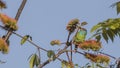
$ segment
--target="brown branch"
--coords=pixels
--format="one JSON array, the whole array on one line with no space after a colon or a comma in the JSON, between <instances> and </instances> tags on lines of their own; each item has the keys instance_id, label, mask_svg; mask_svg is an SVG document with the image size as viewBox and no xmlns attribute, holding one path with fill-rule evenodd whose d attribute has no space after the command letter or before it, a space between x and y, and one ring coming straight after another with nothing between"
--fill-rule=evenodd
<instances>
[{"instance_id":1,"label":"brown branch","mask_svg":"<svg viewBox=\"0 0 120 68\"><path fill-rule=\"evenodd\" d=\"M70 37L70 36L72 32L69 32L66 43L66 46L70 46L71 45L69 41ZM69 63L71 60L69 56L68 52L66 52L66 53Z\"/></svg>"},{"instance_id":2,"label":"brown branch","mask_svg":"<svg viewBox=\"0 0 120 68\"><path fill-rule=\"evenodd\" d=\"M49 51L43 48L31 41L32 40L27 39L26 41L27 41L37 48L41 49L42 50L47 52ZM24 37L17 33L13 31L12 33L21 38L25 38ZM0 25L1 28L7 31L9 30L5 27Z\"/></svg>"},{"instance_id":3,"label":"brown branch","mask_svg":"<svg viewBox=\"0 0 120 68\"><path fill-rule=\"evenodd\" d=\"M49 51L43 48L31 41L32 40L27 39L28 42L35 46L35 47L47 52ZM24 37L14 32L12 33L18 36L18 37L22 38Z\"/></svg>"},{"instance_id":4,"label":"brown branch","mask_svg":"<svg viewBox=\"0 0 120 68\"><path fill-rule=\"evenodd\" d=\"M38 50L38 54L40 61L40 65L41 63L41 49L37 48Z\"/></svg>"},{"instance_id":5,"label":"brown branch","mask_svg":"<svg viewBox=\"0 0 120 68\"><path fill-rule=\"evenodd\" d=\"M61 54L65 52L65 50L69 47L67 46L66 46L56 54L55 57L58 58ZM40 64L39 63L38 68L42 68L53 60L49 59L47 60L42 64Z\"/></svg>"},{"instance_id":6,"label":"brown branch","mask_svg":"<svg viewBox=\"0 0 120 68\"><path fill-rule=\"evenodd\" d=\"M116 59L116 57L110 55L102 52L98 52L100 53L110 57L114 59Z\"/></svg>"},{"instance_id":7,"label":"brown branch","mask_svg":"<svg viewBox=\"0 0 120 68\"><path fill-rule=\"evenodd\" d=\"M27 1L28 0L23 0L19 8L15 17L15 20L19 21L18 20L22 12L25 5ZM10 28L5 36L5 41L8 41L9 37L12 35L12 31L14 30L11 29Z\"/></svg>"},{"instance_id":8,"label":"brown branch","mask_svg":"<svg viewBox=\"0 0 120 68\"><path fill-rule=\"evenodd\" d=\"M15 21L16 19L18 21L21 14L23 10L23 8L24 8L27 1L28 0L23 0L19 8L15 17Z\"/></svg>"},{"instance_id":9,"label":"brown branch","mask_svg":"<svg viewBox=\"0 0 120 68\"><path fill-rule=\"evenodd\" d=\"M43 48L31 41L32 40L27 39L26 41L27 41L38 49L40 49L46 52L47 52L49 51ZM12 33L21 38L23 38L23 36L21 36L21 35L14 32L12 32ZM9 30L3 26L0 25L1 28L5 30ZM56 58L60 61L62 61L62 59L58 58Z\"/></svg>"},{"instance_id":10,"label":"brown branch","mask_svg":"<svg viewBox=\"0 0 120 68\"><path fill-rule=\"evenodd\" d=\"M71 55L70 60L72 63L72 58L73 52L72 52L69 54ZM72 51L73 49L72 45L70 45L70 50Z\"/></svg>"},{"instance_id":11,"label":"brown branch","mask_svg":"<svg viewBox=\"0 0 120 68\"><path fill-rule=\"evenodd\" d=\"M68 59L69 62L71 62L71 60L67 51L66 50L66 55Z\"/></svg>"}]
</instances>

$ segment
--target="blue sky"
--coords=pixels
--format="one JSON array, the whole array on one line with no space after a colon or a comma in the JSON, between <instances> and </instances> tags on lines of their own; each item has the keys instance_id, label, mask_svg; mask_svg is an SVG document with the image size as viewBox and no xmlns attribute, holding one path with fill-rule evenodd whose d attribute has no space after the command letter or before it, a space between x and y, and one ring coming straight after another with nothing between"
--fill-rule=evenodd
<instances>
[{"instance_id":1,"label":"blue sky","mask_svg":"<svg viewBox=\"0 0 120 68\"><path fill-rule=\"evenodd\" d=\"M116 0L74 0L28 0L28 1L24 9L18 22L19 30L17 31L16 32L23 36L28 34L32 36L34 42L44 48L49 50L50 49L55 50L61 47L56 46L54 47L50 46L50 41L56 39L58 39L64 42L66 40L68 33L65 29L66 29L66 26L69 20L76 18L78 18L80 21L81 22L85 21L89 23L84 27L88 30L88 34L87 37L90 37L91 35L89 31L93 25L97 24L97 23L105 20L109 18L116 18L120 16L116 14L115 8L110 8L109 6L117 1L119 0ZM21 46L20 43L21 38L18 37L14 35L12 35L12 37L10 39L10 50L9 54L6 55L0 54L0 60L3 60L7 62L8 63L2 64L0 64L0 67L3 68L9 68L7 67L14 68L29 68L29 63L28 58L31 54L36 53L36 50L34 46L33 46L29 43L28 42ZM103 47L103 52L107 53L116 57L116 58L120 57L120 54L118 53L120 50L119 38L116 37L116 39L114 43L111 42L111 40L108 44L103 41L102 39L104 48ZM7 9L1 11L4 13L14 18L22 0L5 0L8 7ZM73 59L75 60L74 63L78 63L80 65L84 65L87 60L81 55L75 54ZM59 61L57 59L56 61L51 63L44 67L45 68L60 68L61 65ZM42 55L42 62L47 59L46 53L43 50ZM1 36L7 32L5 31L0 29L0 36ZM63 55L59 57L61 57L62 58L67 58Z\"/></svg>"}]
</instances>

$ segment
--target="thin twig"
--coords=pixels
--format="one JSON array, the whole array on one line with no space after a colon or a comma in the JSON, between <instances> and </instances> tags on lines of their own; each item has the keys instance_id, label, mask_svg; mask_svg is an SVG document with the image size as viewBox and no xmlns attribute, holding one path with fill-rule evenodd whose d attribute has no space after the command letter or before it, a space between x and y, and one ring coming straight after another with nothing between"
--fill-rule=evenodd
<instances>
[{"instance_id":1,"label":"thin twig","mask_svg":"<svg viewBox=\"0 0 120 68\"><path fill-rule=\"evenodd\" d=\"M49 51L43 48L31 41L32 40L27 39L26 41L27 41L31 44L37 48L42 50L46 52L47 52ZM57 55L56 53L56 58L60 61L64 61L62 59L58 58L59 54L63 54L60 52L62 51L61 49L58 53ZM12 32L12 33L21 38L23 38L23 36L21 36L21 35L14 32ZM5 27L0 25L1 28L5 30L7 30ZM64 50L68 48L68 46L65 46L66 47L62 50L66 51ZM49 60L45 63L44 63L45 65L48 61L49 62L50 59L47 59ZM41 64L38 65L41 66ZM52 60L51 59L51 61L52 61Z\"/></svg>"},{"instance_id":2,"label":"thin twig","mask_svg":"<svg viewBox=\"0 0 120 68\"><path fill-rule=\"evenodd\" d=\"M70 46L70 42L69 41L71 33L70 31L67 38L67 41L66 46ZM71 60L69 56L68 52L66 52L66 53L69 63Z\"/></svg>"},{"instance_id":3,"label":"thin twig","mask_svg":"<svg viewBox=\"0 0 120 68\"><path fill-rule=\"evenodd\" d=\"M71 60L67 51L66 50L66 55L68 59L69 63Z\"/></svg>"},{"instance_id":4,"label":"thin twig","mask_svg":"<svg viewBox=\"0 0 120 68\"><path fill-rule=\"evenodd\" d=\"M100 53L108 56L114 59L116 59L116 57L110 55L102 52L98 52Z\"/></svg>"},{"instance_id":5,"label":"thin twig","mask_svg":"<svg viewBox=\"0 0 120 68\"><path fill-rule=\"evenodd\" d=\"M28 38L27 41L36 47L44 51L48 52L49 51L39 46L30 40ZM14 32L12 33L18 36L18 37L22 38L24 37Z\"/></svg>"},{"instance_id":6,"label":"thin twig","mask_svg":"<svg viewBox=\"0 0 120 68\"><path fill-rule=\"evenodd\" d=\"M72 58L73 52L71 52L71 53L70 61L72 62ZM72 51L73 50L72 45L70 45L70 50Z\"/></svg>"},{"instance_id":7,"label":"thin twig","mask_svg":"<svg viewBox=\"0 0 120 68\"><path fill-rule=\"evenodd\" d=\"M38 50L38 54L40 61L40 65L41 63L41 52L39 48L37 48Z\"/></svg>"},{"instance_id":8,"label":"thin twig","mask_svg":"<svg viewBox=\"0 0 120 68\"><path fill-rule=\"evenodd\" d=\"M69 47L67 46L66 46L56 54L55 57L58 58L61 54L65 52L65 50ZM38 68L42 68L53 60L49 59L48 59L42 64L38 65Z\"/></svg>"}]
</instances>

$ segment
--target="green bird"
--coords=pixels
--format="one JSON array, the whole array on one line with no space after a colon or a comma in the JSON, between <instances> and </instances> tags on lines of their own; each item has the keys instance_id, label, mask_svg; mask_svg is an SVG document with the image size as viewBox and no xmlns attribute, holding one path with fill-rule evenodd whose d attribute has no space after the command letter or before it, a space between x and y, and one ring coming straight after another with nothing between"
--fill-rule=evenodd
<instances>
[{"instance_id":1,"label":"green bird","mask_svg":"<svg viewBox=\"0 0 120 68\"><path fill-rule=\"evenodd\" d=\"M74 37L73 42L75 45L75 50L76 50L79 44L85 41L86 36L87 34L87 30L84 28L82 28L79 30L78 31Z\"/></svg>"}]
</instances>

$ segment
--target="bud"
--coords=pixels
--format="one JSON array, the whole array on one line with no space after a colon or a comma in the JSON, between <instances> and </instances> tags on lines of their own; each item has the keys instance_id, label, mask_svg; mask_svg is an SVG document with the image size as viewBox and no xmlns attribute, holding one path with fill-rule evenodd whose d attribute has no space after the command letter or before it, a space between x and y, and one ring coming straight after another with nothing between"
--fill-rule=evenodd
<instances>
[{"instance_id":1,"label":"bud","mask_svg":"<svg viewBox=\"0 0 120 68\"><path fill-rule=\"evenodd\" d=\"M7 8L6 4L4 4L6 3L0 0L0 9L1 9L5 8L3 9Z\"/></svg>"},{"instance_id":2,"label":"bud","mask_svg":"<svg viewBox=\"0 0 120 68\"><path fill-rule=\"evenodd\" d=\"M0 19L2 23L3 23L5 27L10 28L14 30L17 30L18 29L17 22L15 19L11 18L4 14L0 13Z\"/></svg>"},{"instance_id":3,"label":"bud","mask_svg":"<svg viewBox=\"0 0 120 68\"><path fill-rule=\"evenodd\" d=\"M77 25L79 22L79 20L77 19L73 19L69 21L67 26L66 29L70 32L74 32L75 28L76 30Z\"/></svg>"},{"instance_id":4,"label":"bud","mask_svg":"<svg viewBox=\"0 0 120 68\"><path fill-rule=\"evenodd\" d=\"M61 44L60 40L54 40L49 43L53 46L54 45L60 45Z\"/></svg>"},{"instance_id":5,"label":"bud","mask_svg":"<svg viewBox=\"0 0 120 68\"><path fill-rule=\"evenodd\" d=\"M8 44L6 43L4 39L0 38L0 50L3 54L7 54L9 50Z\"/></svg>"}]
</instances>

